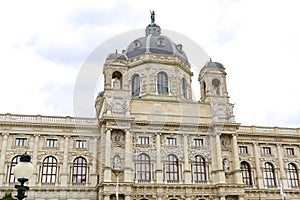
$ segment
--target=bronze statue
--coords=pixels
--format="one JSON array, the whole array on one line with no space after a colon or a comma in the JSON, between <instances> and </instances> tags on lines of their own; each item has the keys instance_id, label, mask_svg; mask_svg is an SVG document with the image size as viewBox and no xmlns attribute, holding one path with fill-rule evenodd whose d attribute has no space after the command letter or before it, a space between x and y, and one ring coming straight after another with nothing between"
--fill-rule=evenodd
<instances>
[{"instance_id":1,"label":"bronze statue","mask_svg":"<svg viewBox=\"0 0 300 200\"><path fill-rule=\"evenodd\" d=\"M152 12L150 9L151 17L151 23L155 23L155 14L154 9Z\"/></svg>"}]
</instances>

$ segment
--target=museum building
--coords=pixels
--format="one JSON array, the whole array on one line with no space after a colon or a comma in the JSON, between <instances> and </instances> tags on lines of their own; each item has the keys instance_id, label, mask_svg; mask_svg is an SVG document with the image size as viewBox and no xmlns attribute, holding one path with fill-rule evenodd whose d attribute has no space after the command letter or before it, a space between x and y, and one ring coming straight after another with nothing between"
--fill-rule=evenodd
<instances>
[{"instance_id":1,"label":"museum building","mask_svg":"<svg viewBox=\"0 0 300 200\"><path fill-rule=\"evenodd\" d=\"M161 34L161 29L152 18L151 23L146 27L145 36L133 40L122 53L113 53L108 55L103 66L104 89L95 100L96 117L92 118L10 114L0 114L0 197L4 196L5 192L11 190L16 193L14 186L17 182L13 174L13 169L20 160L20 155L26 152L30 153L35 171L33 176L28 182L29 190L26 199L43 200L165 200L235 200L300 199L299 175L300 157L299 145L300 129L292 128L245 126L235 121L232 104L227 91L225 67L220 63L209 60L197 75L200 87L201 100L197 101L192 100L192 75L191 66L182 44L176 44L168 37Z\"/></svg>"}]
</instances>

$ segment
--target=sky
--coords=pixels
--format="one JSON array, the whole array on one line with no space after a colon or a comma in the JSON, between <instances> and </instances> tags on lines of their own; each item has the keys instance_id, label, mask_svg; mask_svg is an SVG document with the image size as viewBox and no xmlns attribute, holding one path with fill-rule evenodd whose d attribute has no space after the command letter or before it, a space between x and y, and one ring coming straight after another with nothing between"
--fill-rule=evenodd
<instances>
[{"instance_id":1,"label":"sky","mask_svg":"<svg viewBox=\"0 0 300 200\"><path fill-rule=\"evenodd\" d=\"M24 0L0 1L0 57L1 61L0 72L0 113L65 116L74 116L73 100L74 89L81 70L88 57L92 55L95 50L115 36L122 33L134 30L142 30L150 23L150 10L155 10L156 16L156 22L162 29L174 31L184 35L200 45L214 61L220 62L225 66L227 74L227 87L231 102L235 104L234 111L237 122L246 125L289 127L300 127L300 91L298 87L298 76L300 65L300 28L299 24L300 14L298 10L300 6L300 1L296 0L188 0L184 1L170 0L159 1L127 0L93 1L86 0L44 1ZM97 95L99 88L93 88L93 93ZM93 117L92 111L85 117ZM102 72L99 63L99 77ZM108 53L115 52L113 47ZM125 49L124 43L119 49ZM140 37L144 36L143 30Z\"/></svg>"}]
</instances>

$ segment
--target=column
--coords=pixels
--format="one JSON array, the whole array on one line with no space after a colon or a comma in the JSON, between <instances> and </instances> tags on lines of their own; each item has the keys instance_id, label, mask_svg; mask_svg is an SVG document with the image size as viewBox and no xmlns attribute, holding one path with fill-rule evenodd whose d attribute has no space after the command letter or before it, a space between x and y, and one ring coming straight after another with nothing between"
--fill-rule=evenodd
<instances>
[{"instance_id":1,"label":"column","mask_svg":"<svg viewBox=\"0 0 300 200\"><path fill-rule=\"evenodd\" d=\"M234 178L234 182L238 184L243 184L242 175L240 168L240 164L239 157L238 149L237 138L236 133L232 135L232 146L233 160L233 164Z\"/></svg>"},{"instance_id":2,"label":"column","mask_svg":"<svg viewBox=\"0 0 300 200\"><path fill-rule=\"evenodd\" d=\"M163 183L163 173L162 169L161 154L161 135L162 134L158 133L156 135L156 156L157 154L156 163L156 179L157 183Z\"/></svg>"},{"instance_id":3,"label":"column","mask_svg":"<svg viewBox=\"0 0 300 200\"><path fill-rule=\"evenodd\" d=\"M124 182L130 182L134 181L132 179L132 147L131 140L132 142L130 131L128 130L126 130L125 137L125 154L124 177ZM126 197L125 198L126 200Z\"/></svg>"},{"instance_id":4,"label":"column","mask_svg":"<svg viewBox=\"0 0 300 200\"><path fill-rule=\"evenodd\" d=\"M40 135L36 134L34 136L34 144L33 149L32 160L31 160L34 167L35 173L34 171L33 177L29 179L30 186L31 185L35 185L36 181L37 183L39 178L38 175L38 170L37 161L39 146L39 139Z\"/></svg>"},{"instance_id":5,"label":"column","mask_svg":"<svg viewBox=\"0 0 300 200\"><path fill-rule=\"evenodd\" d=\"M225 174L223 168L222 157L221 148L220 133L216 133L215 136L215 143L212 154L216 155L214 156L215 158L213 163L216 163L214 169L213 167L214 171L215 175L216 175L213 181L213 183L225 183ZM213 165L214 167L214 164Z\"/></svg>"},{"instance_id":6,"label":"column","mask_svg":"<svg viewBox=\"0 0 300 200\"><path fill-rule=\"evenodd\" d=\"M183 172L184 174L185 184L190 184L191 182L191 169L189 161L188 150L188 146L189 148L188 143L187 134L184 134L183 144L184 146L183 145L184 151L184 172Z\"/></svg>"},{"instance_id":7,"label":"column","mask_svg":"<svg viewBox=\"0 0 300 200\"><path fill-rule=\"evenodd\" d=\"M104 198L104 200L110 200L110 195L105 195Z\"/></svg>"},{"instance_id":8,"label":"column","mask_svg":"<svg viewBox=\"0 0 300 200\"><path fill-rule=\"evenodd\" d=\"M96 186L97 184L97 164L98 156L97 158L98 154L98 139L99 138L95 137L93 139L93 149L92 147L93 157L91 171L91 177L90 182L92 186Z\"/></svg>"},{"instance_id":9,"label":"column","mask_svg":"<svg viewBox=\"0 0 300 200\"><path fill-rule=\"evenodd\" d=\"M125 200L131 200L131 196L130 195L126 195L125 198Z\"/></svg>"},{"instance_id":10,"label":"column","mask_svg":"<svg viewBox=\"0 0 300 200\"><path fill-rule=\"evenodd\" d=\"M277 153L278 157L279 169L279 173L280 171L279 176L278 185L279 187L281 183L283 186L283 188L288 188L288 182L286 177L286 173L285 173L283 160L282 153L282 146L279 144L277 144Z\"/></svg>"},{"instance_id":11,"label":"column","mask_svg":"<svg viewBox=\"0 0 300 200\"><path fill-rule=\"evenodd\" d=\"M105 146L105 161L104 178L104 182L111 182L111 129L107 129L106 131ZM107 198L106 196L105 198ZM109 199L109 196L108 197Z\"/></svg>"},{"instance_id":12,"label":"column","mask_svg":"<svg viewBox=\"0 0 300 200\"><path fill-rule=\"evenodd\" d=\"M255 165L256 171L257 183L258 189L260 189L264 188L263 178L262 176L262 172L260 168L259 152L259 148L257 143L254 143L254 149Z\"/></svg>"},{"instance_id":13,"label":"column","mask_svg":"<svg viewBox=\"0 0 300 200\"><path fill-rule=\"evenodd\" d=\"M7 146L8 135L10 134L7 133L2 133L2 138L3 136L2 141L1 150L0 167L0 186L2 186L5 178L5 167L4 162L5 164L5 158Z\"/></svg>"},{"instance_id":14,"label":"column","mask_svg":"<svg viewBox=\"0 0 300 200\"><path fill-rule=\"evenodd\" d=\"M67 186L68 182L68 169L67 171L68 165L68 160L69 144L69 136L64 136L64 152L63 161L61 177L61 186Z\"/></svg>"}]
</instances>

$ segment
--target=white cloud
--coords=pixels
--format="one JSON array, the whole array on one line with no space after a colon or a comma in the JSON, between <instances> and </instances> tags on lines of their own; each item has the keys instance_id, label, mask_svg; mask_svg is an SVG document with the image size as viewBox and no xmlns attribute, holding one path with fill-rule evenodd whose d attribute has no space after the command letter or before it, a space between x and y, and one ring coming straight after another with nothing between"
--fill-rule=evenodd
<instances>
[{"instance_id":1,"label":"white cloud","mask_svg":"<svg viewBox=\"0 0 300 200\"><path fill-rule=\"evenodd\" d=\"M72 115L72 106L64 106L72 103L72 86L75 82L80 66L92 51L104 41L117 34L134 29L145 27L150 21L149 10L156 10L156 22L164 29L172 30L185 35L201 45L213 59L224 64L228 75L228 90L231 97L231 102L235 103L235 112L237 121L247 125L298 126L297 113L300 109L300 92L297 88L297 81L300 63L299 59L300 29L298 25L299 14L298 10L300 2L296 0L285 1L281 0L249 1L245 0L239 1L169 1L118 1L35 1L6 1L0 3L0 21L1 25L0 52L1 57L0 78L1 101L0 112L36 114Z\"/></svg>"}]
</instances>

